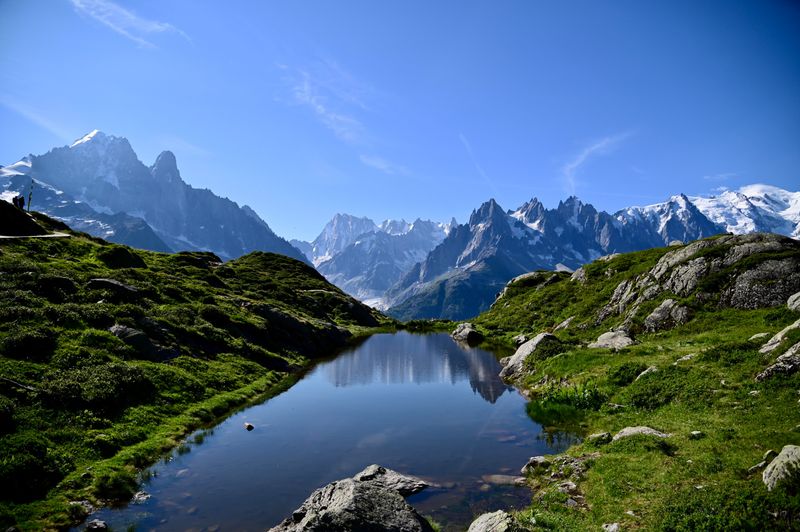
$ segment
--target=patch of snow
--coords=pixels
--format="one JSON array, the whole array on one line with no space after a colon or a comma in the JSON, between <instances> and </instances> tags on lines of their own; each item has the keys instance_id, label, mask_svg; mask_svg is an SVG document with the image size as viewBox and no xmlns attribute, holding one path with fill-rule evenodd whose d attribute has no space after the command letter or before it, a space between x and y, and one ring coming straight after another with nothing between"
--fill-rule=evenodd
<instances>
[{"instance_id":1,"label":"patch of snow","mask_svg":"<svg viewBox=\"0 0 800 532\"><path fill-rule=\"evenodd\" d=\"M81 138L75 141L69 148L72 148L90 141L101 131L95 129Z\"/></svg>"}]
</instances>

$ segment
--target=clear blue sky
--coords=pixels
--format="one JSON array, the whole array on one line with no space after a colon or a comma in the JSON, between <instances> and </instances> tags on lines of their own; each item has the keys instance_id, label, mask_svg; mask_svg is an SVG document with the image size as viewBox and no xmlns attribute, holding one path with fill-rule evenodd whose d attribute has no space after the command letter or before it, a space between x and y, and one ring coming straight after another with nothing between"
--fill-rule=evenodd
<instances>
[{"instance_id":1,"label":"clear blue sky","mask_svg":"<svg viewBox=\"0 0 800 532\"><path fill-rule=\"evenodd\" d=\"M800 175L800 3L788 1L484 1L420 2L117 0L0 0L0 163L8 165L28 153L42 153L96 128L128 138L146 165L163 149L175 151L184 180L253 207L282 237L312 239L336 211L380 218L466 219L470 211L491 196L510 209L536 195L549 207L572 193L604 210L660 201L677 192L708 193L714 189L761 181L797 191Z\"/></svg>"}]
</instances>

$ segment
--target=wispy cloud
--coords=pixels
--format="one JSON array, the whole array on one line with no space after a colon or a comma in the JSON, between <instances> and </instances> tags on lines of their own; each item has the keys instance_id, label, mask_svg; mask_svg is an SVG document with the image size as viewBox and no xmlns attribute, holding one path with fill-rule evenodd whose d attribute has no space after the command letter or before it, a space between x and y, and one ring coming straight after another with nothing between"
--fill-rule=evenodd
<instances>
[{"instance_id":1,"label":"wispy cloud","mask_svg":"<svg viewBox=\"0 0 800 532\"><path fill-rule=\"evenodd\" d=\"M602 155L607 154L614 150L618 145L632 135L631 131L616 135L608 136L593 142L584 148L570 161L562 167L561 171L565 187L570 194L574 195L576 190L576 178L578 170L591 158L597 155Z\"/></svg>"},{"instance_id":2,"label":"wispy cloud","mask_svg":"<svg viewBox=\"0 0 800 532\"><path fill-rule=\"evenodd\" d=\"M327 58L320 58L307 67L297 68L284 64L276 65L284 74L284 82L290 93L292 103L301 105L310 109L321 123L343 141L352 144L364 144L368 136L366 128L358 115L370 109L366 101L374 91L371 86L360 81L334 60Z\"/></svg>"},{"instance_id":3,"label":"wispy cloud","mask_svg":"<svg viewBox=\"0 0 800 532\"><path fill-rule=\"evenodd\" d=\"M362 154L360 157L360 161L365 165L371 167L389 175L409 175L409 170L404 166L395 164L381 157L373 155L366 155Z\"/></svg>"},{"instance_id":4,"label":"wispy cloud","mask_svg":"<svg viewBox=\"0 0 800 532\"><path fill-rule=\"evenodd\" d=\"M129 10L109 0L70 0L75 9L81 14L92 18L139 45L146 48L153 48L157 47L147 38L152 35L164 33L174 33L189 41L191 40L186 33L169 23L144 18Z\"/></svg>"},{"instance_id":5,"label":"wispy cloud","mask_svg":"<svg viewBox=\"0 0 800 532\"><path fill-rule=\"evenodd\" d=\"M492 190L495 196L498 196L497 190L493 182L483 168L476 157L471 144L465 135L461 131L458 135L459 139L466 151L470 161L478 174L485 180Z\"/></svg>"},{"instance_id":6,"label":"wispy cloud","mask_svg":"<svg viewBox=\"0 0 800 532\"><path fill-rule=\"evenodd\" d=\"M66 128L54 122L43 113L34 107L18 100L9 95L0 93L0 105L23 117L32 123L40 127L65 142L70 142L74 137Z\"/></svg>"},{"instance_id":7,"label":"wispy cloud","mask_svg":"<svg viewBox=\"0 0 800 532\"><path fill-rule=\"evenodd\" d=\"M721 173L703 176L703 179L709 181L720 182L729 180L739 176L735 173L731 172Z\"/></svg>"}]
</instances>

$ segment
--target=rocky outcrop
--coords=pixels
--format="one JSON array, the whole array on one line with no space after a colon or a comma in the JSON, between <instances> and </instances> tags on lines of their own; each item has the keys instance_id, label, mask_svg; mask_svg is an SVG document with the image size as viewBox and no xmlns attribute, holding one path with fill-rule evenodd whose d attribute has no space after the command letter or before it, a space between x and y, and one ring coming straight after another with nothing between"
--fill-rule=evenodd
<instances>
[{"instance_id":1,"label":"rocky outcrop","mask_svg":"<svg viewBox=\"0 0 800 532\"><path fill-rule=\"evenodd\" d=\"M779 347L790 331L800 328L800 320L797 320L774 335L759 349L759 353L768 353L773 351Z\"/></svg>"},{"instance_id":2,"label":"rocky outcrop","mask_svg":"<svg viewBox=\"0 0 800 532\"><path fill-rule=\"evenodd\" d=\"M651 436L661 438L667 438L671 436L671 434L662 432L646 426L636 426L632 427L625 427L612 437L612 441L617 441L629 437L639 435Z\"/></svg>"},{"instance_id":3,"label":"rocky outcrop","mask_svg":"<svg viewBox=\"0 0 800 532\"><path fill-rule=\"evenodd\" d=\"M513 519L511 515L502 510L498 510L497 512L485 513L481 515L472 522L467 532L504 532L511 531L513 526Z\"/></svg>"},{"instance_id":4,"label":"rocky outcrop","mask_svg":"<svg viewBox=\"0 0 800 532\"><path fill-rule=\"evenodd\" d=\"M138 296L139 290L134 287L113 279L103 278L94 278L89 280L86 286L90 289L105 290L120 299L126 300L134 298Z\"/></svg>"},{"instance_id":5,"label":"rocky outcrop","mask_svg":"<svg viewBox=\"0 0 800 532\"><path fill-rule=\"evenodd\" d=\"M416 493L428 485L422 481L373 464L353 477L333 482L313 492L309 498L291 516L269 531L274 532L307 532L311 531L324 532L341 532L355 530L369 530L399 532L425 532L433 530L429 523L421 516L404 500L403 496Z\"/></svg>"},{"instance_id":6,"label":"rocky outcrop","mask_svg":"<svg viewBox=\"0 0 800 532\"><path fill-rule=\"evenodd\" d=\"M505 379L512 378L519 375L523 371L525 360L530 356L542 345L556 343L560 342L557 337L549 333L541 333L521 345L512 356L501 359L500 363L504 366L500 373L500 377Z\"/></svg>"},{"instance_id":7,"label":"rocky outcrop","mask_svg":"<svg viewBox=\"0 0 800 532\"><path fill-rule=\"evenodd\" d=\"M619 350L629 346L635 343L633 339L628 334L623 331L610 331L600 335L595 342L588 344L588 348L606 348L615 350Z\"/></svg>"},{"instance_id":8,"label":"rocky outcrop","mask_svg":"<svg viewBox=\"0 0 800 532\"><path fill-rule=\"evenodd\" d=\"M800 480L800 446L790 445L785 445L781 451L769 464L763 472L762 479L769 492L784 483L791 484L793 488L797 488L798 483Z\"/></svg>"},{"instance_id":9,"label":"rocky outcrop","mask_svg":"<svg viewBox=\"0 0 800 532\"><path fill-rule=\"evenodd\" d=\"M796 372L800 369L800 341L798 343L789 348L786 352L778 357L775 363L771 365L756 376L756 381L763 381L778 375L790 375Z\"/></svg>"},{"instance_id":10,"label":"rocky outcrop","mask_svg":"<svg viewBox=\"0 0 800 532\"><path fill-rule=\"evenodd\" d=\"M645 330L649 332L655 332L663 330L668 330L688 322L691 317L691 311L685 306L679 305L674 299L666 299L649 315L645 318L644 325Z\"/></svg>"},{"instance_id":11,"label":"rocky outcrop","mask_svg":"<svg viewBox=\"0 0 800 532\"><path fill-rule=\"evenodd\" d=\"M475 329L473 325L470 323L465 322L458 325L451 335L455 340L467 343L471 345L479 343L483 340L483 335Z\"/></svg>"},{"instance_id":12,"label":"rocky outcrop","mask_svg":"<svg viewBox=\"0 0 800 532\"><path fill-rule=\"evenodd\" d=\"M727 235L713 239L697 241L664 254L649 271L634 278L623 280L615 289L608 303L598 312L595 322L599 324L609 317L623 314L626 323L630 323L642 304L665 293L686 297L695 294L699 298L716 300L719 306L747 309L771 307L785 304L790 296L800 291L800 243L787 237L765 233L755 233L744 235Z\"/></svg>"}]
</instances>

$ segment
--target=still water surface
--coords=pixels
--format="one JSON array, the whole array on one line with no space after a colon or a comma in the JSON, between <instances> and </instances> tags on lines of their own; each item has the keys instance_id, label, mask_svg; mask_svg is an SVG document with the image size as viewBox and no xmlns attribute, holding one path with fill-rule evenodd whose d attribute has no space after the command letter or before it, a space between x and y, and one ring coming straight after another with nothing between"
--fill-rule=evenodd
<instances>
[{"instance_id":1,"label":"still water surface","mask_svg":"<svg viewBox=\"0 0 800 532\"><path fill-rule=\"evenodd\" d=\"M276 397L235 414L204 435L202 443L191 444L152 468L153 477L143 486L151 498L120 509L105 509L90 518L104 519L118 531L134 526L136 530L263 530L280 522L299 506L313 490L335 480L348 477L374 462L442 485L408 498L415 509L454 530L465 529L472 517L484 511L524 506L531 496L526 488L496 485L488 475L516 475L530 456L562 451L570 440L546 441L539 426L526 415L524 398L498 378L500 367L493 353L457 344L446 334L415 335L404 332L376 335L329 361L320 363L292 388ZM256 426L251 433L243 429L245 421Z\"/></svg>"}]
</instances>

